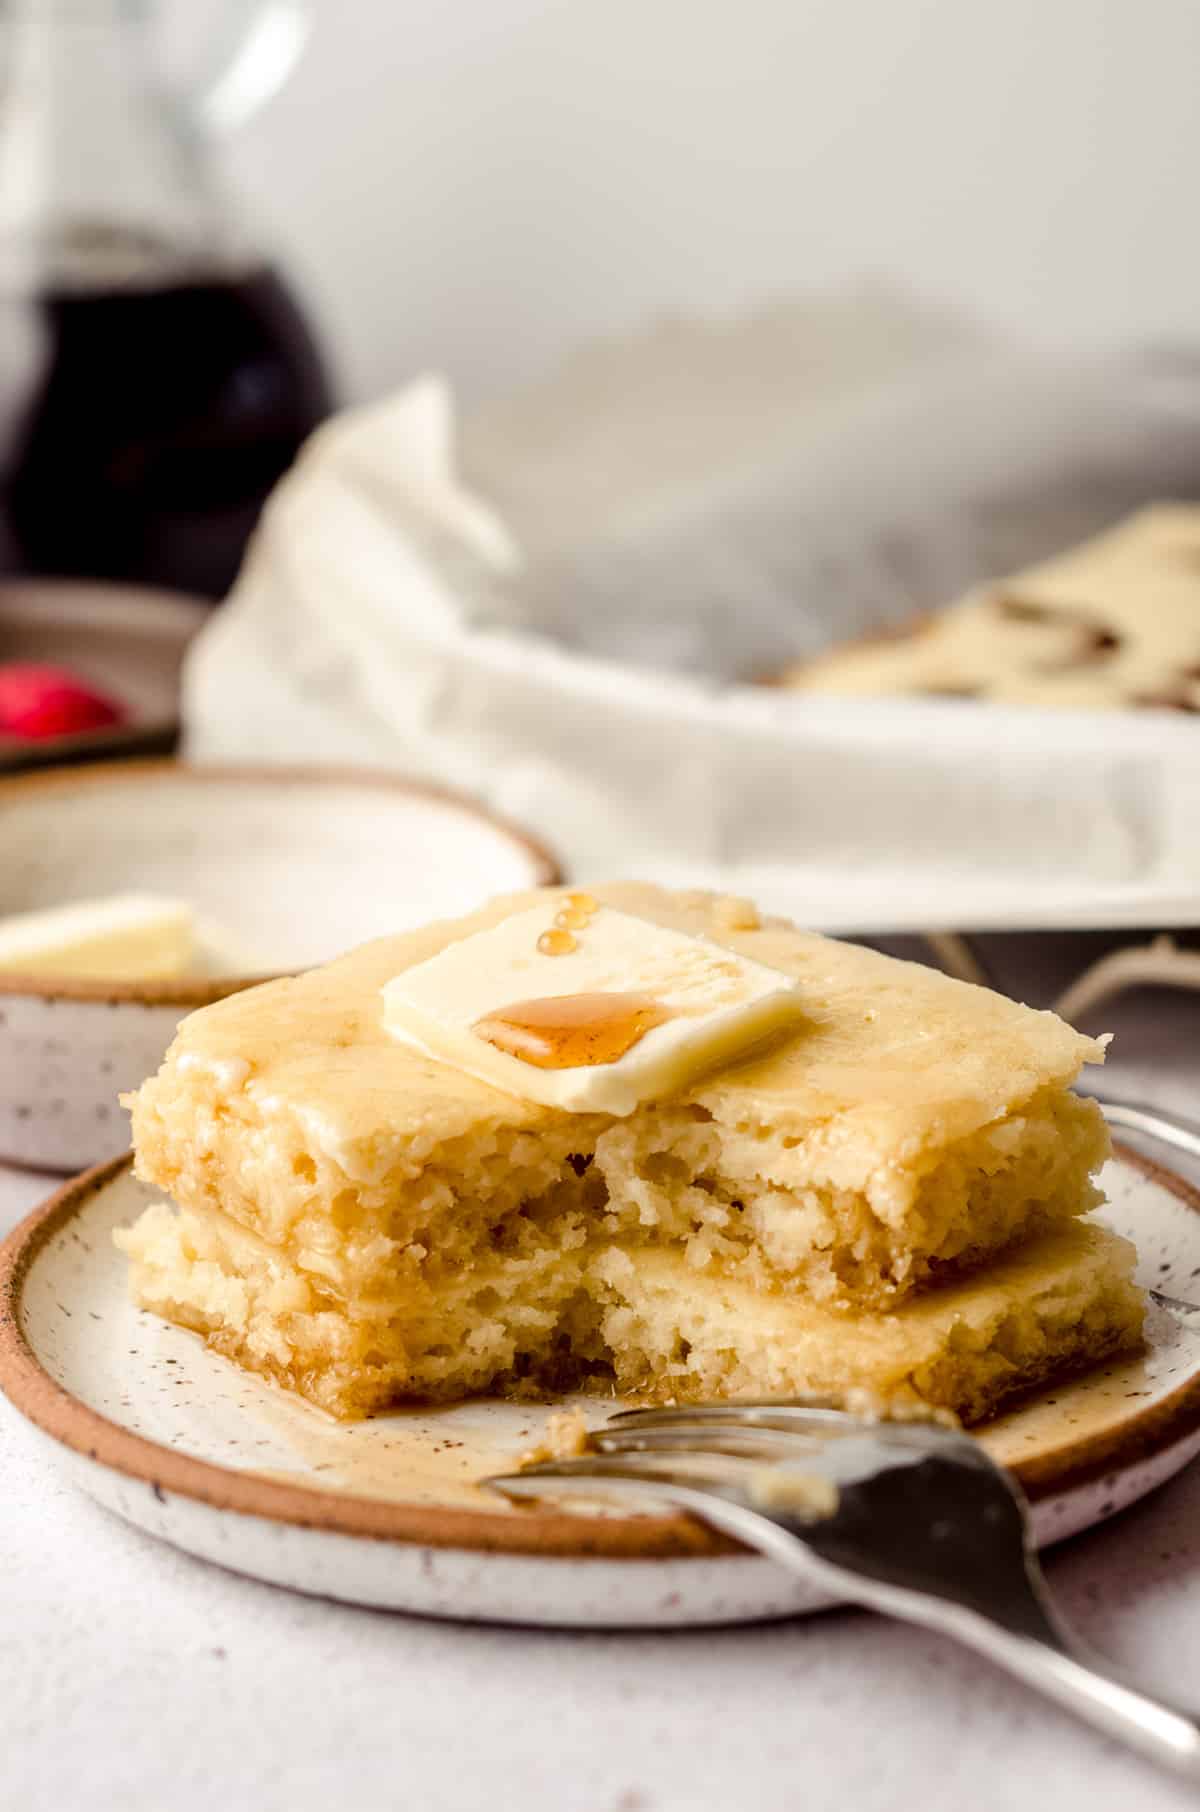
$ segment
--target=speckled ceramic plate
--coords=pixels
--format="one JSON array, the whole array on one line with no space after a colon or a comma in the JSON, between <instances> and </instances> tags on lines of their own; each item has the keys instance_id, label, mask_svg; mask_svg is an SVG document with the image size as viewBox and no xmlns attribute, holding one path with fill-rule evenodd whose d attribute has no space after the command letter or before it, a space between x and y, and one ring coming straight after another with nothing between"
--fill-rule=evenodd
<instances>
[{"instance_id":1,"label":"speckled ceramic plate","mask_svg":"<svg viewBox=\"0 0 1200 1812\"><path fill-rule=\"evenodd\" d=\"M729 1622L794 1614L827 1606L810 1589L681 1516L509 1507L477 1488L478 1478L506 1468L540 1436L546 1409L489 1401L341 1426L211 1354L199 1339L134 1309L126 1294L125 1263L111 1243L112 1230L136 1216L149 1196L122 1160L74 1181L24 1222L0 1249L0 1386L32 1424L49 1457L78 1484L127 1520L195 1554L272 1583L360 1603L451 1617L586 1627ZM988 1447L1017 1471L1034 1502L1037 1539L1050 1543L1116 1513L1176 1472L1200 1449L1200 1319L1154 1310L1144 1353L1048 1391L980 1431ZM1172 1175L1124 1152L1107 1168L1108 1222L1138 1242L1143 1280L1179 1297L1200 1296L1200 1196ZM601 1422L611 1406L585 1399L589 1419Z\"/></svg>"},{"instance_id":2,"label":"speckled ceramic plate","mask_svg":"<svg viewBox=\"0 0 1200 1812\"><path fill-rule=\"evenodd\" d=\"M113 893L148 891L185 899L197 913L202 957L194 974L157 981L114 981L0 973L0 1158L67 1173L127 1150L128 1124L113 1102L156 1069L182 1015L269 973L307 968L372 938L464 912L489 896L558 879L555 861L536 841L463 797L397 776L348 770L196 767L170 761L125 761L0 779L0 917Z\"/></svg>"}]
</instances>

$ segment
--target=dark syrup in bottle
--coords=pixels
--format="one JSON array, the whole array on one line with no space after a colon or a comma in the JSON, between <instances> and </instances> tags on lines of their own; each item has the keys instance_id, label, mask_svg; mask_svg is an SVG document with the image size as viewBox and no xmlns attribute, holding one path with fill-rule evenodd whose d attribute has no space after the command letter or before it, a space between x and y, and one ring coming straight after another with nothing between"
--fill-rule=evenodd
<instances>
[{"instance_id":1,"label":"dark syrup in bottle","mask_svg":"<svg viewBox=\"0 0 1200 1812\"><path fill-rule=\"evenodd\" d=\"M31 298L36 359L19 404L9 398L6 457L0 475L0 573L98 578L173 588L217 599L229 589L266 496L331 405L328 381L313 339L286 287L269 267L234 276L183 280L154 287L71 288Z\"/></svg>"}]
</instances>

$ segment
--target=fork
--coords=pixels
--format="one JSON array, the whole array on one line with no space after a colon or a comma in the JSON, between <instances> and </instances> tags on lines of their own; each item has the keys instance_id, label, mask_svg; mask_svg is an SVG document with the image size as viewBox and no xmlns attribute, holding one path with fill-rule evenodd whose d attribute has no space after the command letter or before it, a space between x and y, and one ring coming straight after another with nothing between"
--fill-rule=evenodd
<instances>
[{"instance_id":1,"label":"fork","mask_svg":"<svg viewBox=\"0 0 1200 1812\"><path fill-rule=\"evenodd\" d=\"M1113 1098L1088 1090L1080 1090L1100 1105L1109 1124L1124 1130L1139 1132L1150 1138L1179 1150L1193 1157L1200 1157L1200 1127L1162 1110L1131 1101Z\"/></svg>"},{"instance_id":2,"label":"fork","mask_svg":"<svg viewBox=\"0 0 1200 1812\"><path fill-rule=\"evenodd\" d=\"M788 1400L619 1412L589 1437L590 1452L578 1458L543 1462L483 1482L513 1499L577 1494L645 1498L679 1507L837 1597L951 1636L1107 1734L1200 1783L1200 1725L1192 1714L1150 1696L1088 1652L1054 1613L1030 1536L1026 1503L1015 1481L968 1435L930 1422L865 1420L820 1400Z\"/></svg>"}]
</instances>

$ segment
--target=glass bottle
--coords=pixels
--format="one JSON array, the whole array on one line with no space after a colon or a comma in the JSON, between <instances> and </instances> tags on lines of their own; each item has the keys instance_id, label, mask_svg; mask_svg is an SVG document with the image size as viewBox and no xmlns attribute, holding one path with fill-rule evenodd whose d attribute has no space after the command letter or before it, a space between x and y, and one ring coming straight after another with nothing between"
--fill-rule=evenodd
<instances>
[{"instance_id":1,"label":"glass bottle","mask_svg":"<svg viewBox=\"0 0 1200 1812\"><path fill-rule=\"evenodd\" d=\"M308 326L283 281L249 242L213 178L214 134L244 117L285 79L305 36L306 11L289 0L239 6L237 42L202 88L185 94L155 69L152 7L143 0L6 0L0 20L0 574L100 578L164 586L218 599L229 588L266 494L331 405L327 378Z\"/></svg>"}]
</instances>

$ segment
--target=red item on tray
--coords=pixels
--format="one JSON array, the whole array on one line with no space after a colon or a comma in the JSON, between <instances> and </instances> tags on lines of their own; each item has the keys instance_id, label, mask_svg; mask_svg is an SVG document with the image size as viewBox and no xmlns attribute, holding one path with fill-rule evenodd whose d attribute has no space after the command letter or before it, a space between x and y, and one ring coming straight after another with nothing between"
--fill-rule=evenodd
<instances>
[{"instance_id":1,"label":"red item on tray","mask_svg":"<svg viewBox=\"0 0 1200 1812\"><path fill-rule=\"evenodd\" d=\"M83 733L121 724L128 717L124 706L67 669L49 665L13 662L0 664L0 737L40 740Z\"/></svg>"}]
</instances>

